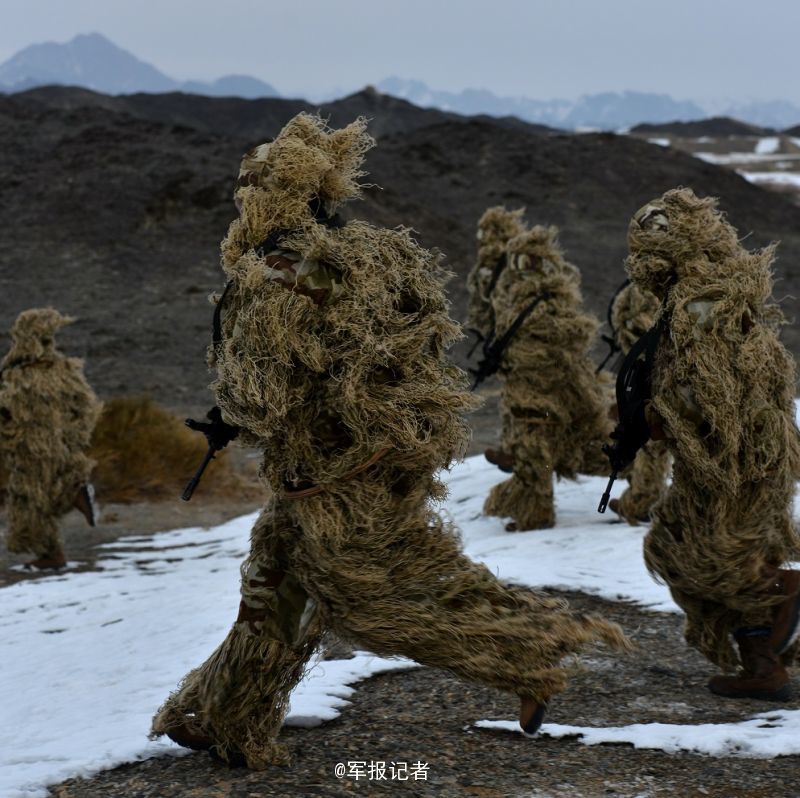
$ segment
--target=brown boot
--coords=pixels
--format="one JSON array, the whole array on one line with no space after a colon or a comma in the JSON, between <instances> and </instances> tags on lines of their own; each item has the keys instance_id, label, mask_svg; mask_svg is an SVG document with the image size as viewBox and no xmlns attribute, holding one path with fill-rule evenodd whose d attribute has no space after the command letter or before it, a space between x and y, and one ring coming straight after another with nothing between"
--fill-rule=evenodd
<instances>
[{"instance_id":1,"label":"brown boot","mask_svg":"<svg viewBox=\"0 0 800 798\"><path fill-rule=\"evenodd\" d=\"M631 519L623 513L620 499L612 498L608 503L608 508L618 515L621 519L626 521L632 525L645 524L650 523L651 519L649 514L645 514L644 516Z\"/></svg>"},{"instance_id":2,"label":"brown boot","mask_svg":"<svg viewBox=\"0 0 800 798\"><path fill-rule=\"evenodd\" d=\"M243 754L237 750L229 750L224 756L218 749L217 743L209 736L202 732L193 731L186 723L171 726L165 733L171 740L182 747L197 751L207 751L212 758L231 767L246 767L246 760Z\"/></svg>"},{"instance_id":3,"label":"brown boot","mask_svg":"<svg viewBox=\"0 0 800 798\"><path fill-rule=\"evenodd\" d=\"M780 595L785 596L784 601L776 607L773 617L772 629L770 640L774 652L779 655L788 651L794 644L800 636L800 571L784 569L779 569L776 574L775 591Z\"/></svg>"},{"instance_id":4,"label":"brown boot","mask_svg":"<svg viewBox=\"0 0 800 798\"><path fill-rule=\"evenodd\" d=\"M739 648L742 667L738 675L734 676L722 675L713 677L708 684L709 690L718 695L731 698L754 699L769 701L789 701L792 696L789 675L779 656L773 649L771 631L768 627L741 627L734 635Z\"/></svg>"},{"instance_id":5,"label":"brown boot","mask_svg":"<svg viewBox=\"0 0 800 798\"><path fill-rule=\"evenodd\" d=\"M67 563L63 550L59 549L49 554L41 556L25 564L25 568L29 570L58 570L65 567Z\"/></svg>"},{"instance_id":6,"label":"brown boot","mask_svg":"<svg viewBox=\"0 0 800 798\"><path fill-rule=\"evenodd\" d=\"M513 473L514 459L512 454L506 452L501 449L490 448L485 449L484 455L486 460L490 463L496 466L502 471L506 473Z\"/></svg>"},{"instance_id":7,"label":"brown boot","mask_svg":"<svg viewBox=\"0 0 800 798\"><path fill-rule=\"evenodd\" d=\"M546 702L540 701L530 697L521 697L521 703L519 723L523 731L527 735L534 735L540 727L544 717L547 707Z\"/></svg>"},{"instance_id":8,"label":"brown boot","mask_svg":"<svg viewBox=\"0 0 800 798\"><path fill-rule=\"evenodd\" d=\"M79 489L74 502L73 506L83 514L90 527L96 527L96 517L97 515L94 489L92 483L85 483Z\"/></svg>"}]
</instances>

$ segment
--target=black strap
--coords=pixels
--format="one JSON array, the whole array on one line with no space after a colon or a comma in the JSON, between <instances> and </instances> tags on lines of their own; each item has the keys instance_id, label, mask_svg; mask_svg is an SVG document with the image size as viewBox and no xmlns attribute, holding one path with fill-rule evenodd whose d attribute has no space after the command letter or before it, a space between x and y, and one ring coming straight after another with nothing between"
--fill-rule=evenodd
<instances>
[{"instance_id":1,"label":"black strap","mask_svg":"<svg viewBox=\"0 0 800 798\"><path fill-rule=\"evenodd\" d=\"M648 381L648 392L650 387L649 383L653 359L664 328L666 315L662 313L657 323L639 338L628 353L623 361L616 381L615 390L620 416L628 406L630 393L632 389L631 379L634 374L634 366L643 353Z\"/></svg>"},{"instance_id":2,"label":"black strap","mask_svg":"<svg viewBox=\"0 0 800 798\"><path fill-rule=\"evenodd\" d=\"M214 311L212 325L213 329L212 336L212 344L215 351L222 342L221 317L222 308L226 295L233 284L233 280L229 280L226 284L223 292L216 304Z\"/></svg>"},{"instance_id":3,"label":"black strap","mask_svg":"<svg viewBox=\"0 0 800 798\"><path fill-rule=\"evenodd\" d=\"M540 302L548 300L554 295L550 292L544 292L532 300L516 317L512 323L499 339L495 337L493 331L485 340L482 348L484 356L475 369L469 369L476 378L471 390L475 389L483 380L497 372L503 354L522 325Z\"/></svg>"},{"instance_id":4,"label":"black strap","mask_svg":"<svg viewBox=\"0 0 800 798\"><path fill-rule=\"evenodd\" d=\"M486 292L486 298L489 299L498 281L508 262L505 253L500 255L493 268L492 274Z\"/></svg>"},{"instance_id":5,"label":"black strap","mask_svg":"<svg viewBox=\"0 0 800 798\"><path fill-rule=\"evenodd\" d=\"M620 294L626 287L630 285L630 279L626 279L616 290L609 301L607 308L607 322L611 332L611 336L603 335L600 337L609 347L609 352L601 363L597 368L595 373L599 374L601 370L605 367L609 359L616 353L622 351L618 341L618 335L612 321L612 312L614 303Z\"/></svg>"}]
</instances>

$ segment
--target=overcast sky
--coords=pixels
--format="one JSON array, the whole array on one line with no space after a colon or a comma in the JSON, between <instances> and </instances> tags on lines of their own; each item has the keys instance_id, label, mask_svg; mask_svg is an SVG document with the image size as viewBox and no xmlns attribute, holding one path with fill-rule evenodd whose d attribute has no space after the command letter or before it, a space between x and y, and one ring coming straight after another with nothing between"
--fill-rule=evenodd
<instances>
[{"instance_id":1,"label":"overcast sky","mask_svg":"<svg viewBox=\"0 0 800 798\"><path fill-rule=\"evenodd\" d=\"M669 93L677 99L714 100L786 99L800 104L797 48L800 37L800 0L285 0L139 0L0 0L0 63L28 44L50 41L65 42L78 33L98 32L176 79L211 79L232 73L249 74L269 82L283 95L315 95L358 88L390 76L420 79L437 89L486 88L501 95L573 99L584 93L628 89Z\"/></svg>"}]
</instances>

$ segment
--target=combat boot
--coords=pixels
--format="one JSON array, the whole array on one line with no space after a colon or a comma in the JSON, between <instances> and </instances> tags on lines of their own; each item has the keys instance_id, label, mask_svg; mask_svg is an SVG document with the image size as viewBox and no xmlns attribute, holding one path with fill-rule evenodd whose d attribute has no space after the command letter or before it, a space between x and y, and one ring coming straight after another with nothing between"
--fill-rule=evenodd
<instances>
[{"instance_id":1,"label":"combat boot","mask_svg":"<svg viewBox=\"0 0 800 798\"><path fill-rule=\"evenodd\" d=\"M90 526L95 528L97 517L97 510L95 500L95 493L92 483L84 483L78 490L73 506L81 512Z\"/></svg>"},{"instance_id":2,"label":"combat boot","mask_svg":"<svg viewBox=\"0 0 800 798\"><path fill-rule=\"evenodd\" d=\"M519 723L523 731L527 735L534 735L540 727L544 717L547 707L546 702L537 700L530 697L521 697L521 703Z\"/></svg>"},{"instance_id":3,"label":"combat boot","mask_svg":"<svg viewBox=\"0 0 800 798\"><path fill-rule=\"evenodd\" d=\"M626 520L630 525L646 524L650 523L651 519L649 513L647 513L640 517L630 518L623 512L620 499L613 498L608 501L608 508L612 510L622 520Z\"/></svg>"},{"instance_id":4,"label":"combat boot","mask_svg":"<svg viewBox=\"0 0 800 798\"><path fill-rule=\"evenodd\" d=\"M490 463L496 466L505 473L513 473L514 459L513 455L500 449L490 448L485 449L484 455L486 460Z\"/></svg>"},{"instance_id":5,"label":"combat boot","mask_svg":"<svg viewBox=\"0 0 800 798\"><path fill-rule=\"evenodd\" d=\"M204 733L193 730L185 723L178 723L172 725L165 733L171 740L182 747L197 751L208 751L212 759L232 767L246 767L246 759L240 751L233 749L228 750L224 756L218 749L218 745L212 737Z\"/></svg>"},{"instance_id":6,"label":"combat boot","mask_svg":"<svg viewBox=\"0 0 800 798\"><path fill-rule=\"evenodd\" d=\"M62 549L58 548L57 550L41 556L25 564L25 568L29 570L58 570L65 567L67 563L66 558Z\"/></svg>"},{"instance_id":7,"label":"combat boot","mask_svg":"<svg viewBox=\"0 0 800 798\"><path fill-rule=\"evenodd\" d=\"M772 631L769 627L742 627L733 635L738 645L742 667L737 676L721 675L713 677L707 686L711 692L724 697L784 702L790 700L792 696L789 675L780 658L773 648Z\"/></svg>"},{"instance_id":8,"label":"combat boot","mask_svg":"<svg viewBox=\"0 0 800 798\"><path fill-rule=\"evenodd\" d=\"M774 652L779 655L789 651L800 636L800 571L784 569L776 569L773 591L777 594L785 597L782 603L777 606L774 611L770 641Z\"/></svg>"}]
</instances>

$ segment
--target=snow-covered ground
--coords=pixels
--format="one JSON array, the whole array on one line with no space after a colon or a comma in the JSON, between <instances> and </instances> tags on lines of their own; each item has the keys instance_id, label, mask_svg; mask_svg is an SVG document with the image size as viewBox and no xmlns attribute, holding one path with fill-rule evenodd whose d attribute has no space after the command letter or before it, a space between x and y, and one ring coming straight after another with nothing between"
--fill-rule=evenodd
<instances>
[{"instance_id":1,"label":"snow-covered ground","mask_svg":"<svg viewBox=\"0 0 800 798\"><path fill-rule=\"evenodd\" d=\"M238 607L238 567L246 552L253 514L210 529L191 528L145 537L131 537L106 546L98 572L67 573L3 588L0 624L0 708L0 798L37 798L46 794L45 785L150 756L184 753L171 743L146 740L152 714L189 669L199 664L225 636ZM488 489L504 476L481 458L470 458L447 475L452 493L444 508L461 527L467 554L486 563L501 578L525 584L578 589L614 600L630 600L659 611L676 611L666 588L653 582L642 564L641 550L645 528L611 523L595 511L606 480L593 477L556 485L558 526L553 530L508 534L501 520L481 517L481 506ZM698 725L637 724L620 728L596 729L545 724L543 731L552 735L578 735L587 745L608 740L630 742L639 747L759 756L800 753L800 710L781 710L734 724ZM361 653L351 660L318 662L294 693L287 723L309 726L334 717L354 689L348 686L376 672L413 665L406 660L388 660Z\"/></svg>"},{"instance_id":2,"label":"snow-covered ground","mask_svg":"<svg viewBox=\"0 0 800 798\"><path fill-rule=\"evenodd\" d=\"M792 162L796 163L800 158L800 154L790 153L778 153L772 152L762 153L757 151L755 152L734 152L726 153L704 152L695 152L694 156L708 163L725 166L755 164L780 161Z\"/></svg>"},{"instance_id":3,"label":"snow-covered ground","mask_svg":"<svg viewBox=\"0 0 800 798\"><path fill-rule=\"evenodd\" d=\"M758 185L772 184L795 189L800 191L800 172L779 172L773 171L755 172L738 170L740 175L749 181Z\"/></svg>"},{"instance_id":4,"label":"snow-covered ground","mask_svg":"<svg viewBox=\"0 0 800 798\"><path fill-rule=\"evenodd\" d=\"M754 148L754 152L763 155L777 153L780 148L780 138L775 136L761 138L757 141Z\"/></svg>"}]
</instances>

